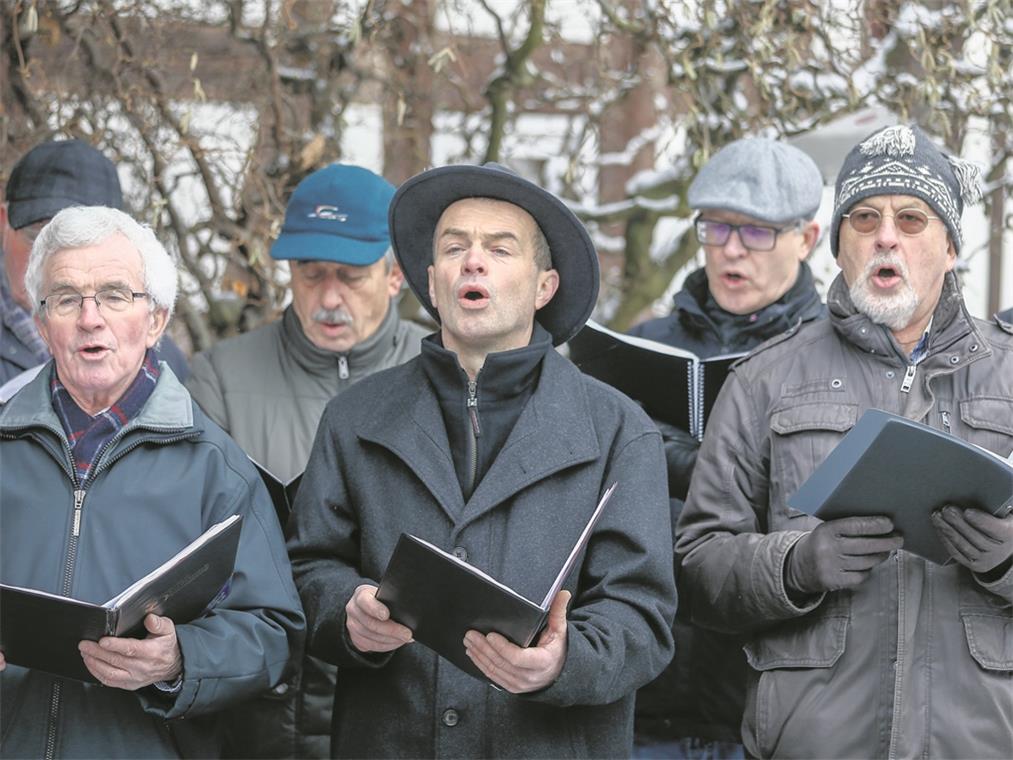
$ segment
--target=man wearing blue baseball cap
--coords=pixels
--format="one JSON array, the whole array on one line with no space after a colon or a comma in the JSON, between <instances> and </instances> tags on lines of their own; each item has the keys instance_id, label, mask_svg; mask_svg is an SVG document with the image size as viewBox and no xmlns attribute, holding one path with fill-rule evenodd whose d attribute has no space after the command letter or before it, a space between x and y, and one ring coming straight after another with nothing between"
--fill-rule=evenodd
<instances>
[{"instance_id":1,"label":"man wearing blue baseball cap","mask_svg":"<svg viewBox=\"0 0 1013 760\"><path fill-rule=\"evenodd\" d=\"M290 261L292 301L278 321L220 343L194 357L188 388L197 402L257 462L286 484L301 473L306 464L317 426L327 402L367 375L406 361L419 353L424 327L400 319L395 304L404 277L391 252L386 213L395 189L389 182L365 168L334 163L307 176L292 193L281 234L271 248L272 258ZM231 713L227 752L236 757L328 757L333 670L322 662L305 660L302 677L276 687L275 693Z\"/></svg>"},{"instance_id":2,"label":"man wearing blue baseball cap","mask_svg":"<svg viewBox=\"0 0 1013 760\"><path fill-rule=\"evenodd\" d=\"M721 149L702 167L688 189L688 203L697 213L693 228L706 257L704 266L687 276L683 289L674 295L672 314L636 325L630 333L694 352L702 358L744 353L792 327L826 315L806 260L818 239L819 225L813 220L822 198L823 182L817 166L806 153L781 141L754 137L734 141ZM680 608L675 625L676 653L673 662L661 677L637 693L635 757L742 757L739 732L745 689L746 663L737 637L699 628L690 622L687 608ZM673 522L678 520L696 461L699 442L692 434L658 421L665 444Z\"/></svg>"}]
</instances>

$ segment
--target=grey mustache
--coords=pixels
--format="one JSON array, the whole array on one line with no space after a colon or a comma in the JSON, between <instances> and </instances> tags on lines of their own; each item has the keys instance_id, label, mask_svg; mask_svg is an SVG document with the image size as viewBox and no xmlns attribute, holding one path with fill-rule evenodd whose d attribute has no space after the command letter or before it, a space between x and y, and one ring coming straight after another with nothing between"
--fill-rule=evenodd
<instances>
[{"instance_id":1,"label":"grey mustache","mask_svg":"<svg viewBox=\"0 0 1013 760\"><path fill-rule=\"evenodd\" d=\"M321 308L313 313L312 318L315 322L334 324L344 324L349 325L354 323L354 318L348 311L342 308L330 309L325 309Z\"/></svg>"}]
</instances>

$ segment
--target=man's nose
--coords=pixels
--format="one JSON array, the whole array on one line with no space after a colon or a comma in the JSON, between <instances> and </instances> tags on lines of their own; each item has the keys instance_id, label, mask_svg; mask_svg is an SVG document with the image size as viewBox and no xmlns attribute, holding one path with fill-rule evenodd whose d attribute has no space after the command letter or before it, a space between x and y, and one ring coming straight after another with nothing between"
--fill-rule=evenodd
<instances>
[{"instance_id":1,"label":"man's nose","mask_svg":"<svg viewBox=\"0 0 1013 760\"><path fill-rule=\"evenodd\" d=\"M879 225L875 232L875 242L877 250L891 250L897 247L899 240L899 235L895 220L893 215L882 215Z\"/></svg>"},{"instance_id":2,"label":"man's nose","mask_svg":"<svg viewBox=\"0 0 1013 760\"><path fill-rule=\"evenodd\" d=\"M481 273L485 273L487 266L487 259L486 254L479 244L473 244L468 250L464 257L462 265L465 272L470 274Z\"/></svg>"},{"instance_id":3,"label":"man's nose","mask_svg":"<svg viewBox=\"0 0 1013 760\"><path fill-rule=\"evenodd\" d=\"M324 286L321 297L321 305L327 309L333 309L342 306L344 301L342 286L339 281L329 281Z\"/></svg>"},{"instance_id":4,"label":"man's nose","mask_svg":"<svg viewBox=\"0 0 1013 760\"><path fill-rule=\"evenodd\" d=\"M78 326L82 329L91 331L105 325L106 321L104 316L95 299L90 297L82 300L81 307L77 319Z\"/></svg>"},{"instance_id":5,"label":"man's nose","mask_svg":"<svg viewBox=\"0 0 1013 760\"><path fill-rule=\"evenodd\" d=\"M749 249L744 246L742 242L740 230L736 228L731 231L727 240L723 247L723 253L727 258L736 259L745 256L749 253Z\"/></svg>"}]
</instances>

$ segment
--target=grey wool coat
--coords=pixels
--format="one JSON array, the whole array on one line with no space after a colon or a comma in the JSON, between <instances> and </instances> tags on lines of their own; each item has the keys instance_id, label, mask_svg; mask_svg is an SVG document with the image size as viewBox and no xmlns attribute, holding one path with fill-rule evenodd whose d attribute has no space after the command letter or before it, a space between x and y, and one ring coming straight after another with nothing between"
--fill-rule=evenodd
<instances>
[{"instance_id":1,"label":"grey wool coat","mask_svg":"<svg viewBox=\"0 0 1013 760\"><path fill-rule=\"evenodd\" d=\"M660 672L672 655L671 626L676 601L672 570L670 521L661 438L647 416L622 395L586 376L555 352L548 352L537 387L507 441L469 501L465 504L450 453L440 407L418 359L378 374L331 402L324 414L289 526L289 550L296 582L309 616L309 651L340 666L332 734L332 754L339 757L627 757L632 745L633 692ZM620 484L565 587L571 591L566 662L557 681L539 692L523 697L500 691L461 672L417 642L385 655L363 655L352 647L346 632L344 607L357 585L378 582L402 530L468 557L468 561L532 599L543 597L604 489L615 480Z\"/></svg>"}]
</instances>

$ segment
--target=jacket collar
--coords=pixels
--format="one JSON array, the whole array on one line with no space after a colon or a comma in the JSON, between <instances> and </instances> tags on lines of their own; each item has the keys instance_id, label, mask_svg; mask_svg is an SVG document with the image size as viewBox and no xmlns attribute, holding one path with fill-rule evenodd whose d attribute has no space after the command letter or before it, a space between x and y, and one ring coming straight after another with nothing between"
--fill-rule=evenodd
<instances>
[{"instance_id":1,"label":"jacket collar","mask_svg":"<svg viewBox=\"0 0 1013 760\"><path fill-rule=\"evenodd\" d=\"M408 396L396 401L402 408L389 410L401 416L388 417L386 408L363 426L360 437L385 447L401 459L427 487L458 531L521 490L567 467L596 459L601 453L580 371L554 350L545 355L538 385L514 426L506 442L465 506L456 474L438 400L417 359L406 366L407 375L398 390ZM405 419L404 424L390 424L392 420Z\"/></svg>"},{"instance_id":2,"label":"jacket collar","mask_svg":"<svg viewBox=\"0 0 1013 760\"><path fill-rule=\"evenodd\" d=\"M172 372L170 367L163 360L160 364L160 375L156 386L137 416L128 422L117 437L121 438L129 431L140 428L158 431L182 431L194 428L194 418L192 402L188 393ZM46 428L63 436L62 426L52 406L50 391L50 381L53 364L51 359L40 373L0 409L0 430L7 431L26 428Z\"/></svg>"},{"instance_id":3,"label":"jacket collar","mask_svg":"<svg viewBox=\"0 0 1013 760\"><path fill-rule=\"evenodd\" d=\"M811 268L802 261L795 283L780 299L751 314L739 315L725 311L715 301L709 289L705 269L701 268L690 274L685 281L683 289L676 293L673 299L673 309L679 319L687 328L700 332L711 332L724 344L744 344L758 342L752 337L756 335L768 337L785 331L801 321L807 321L823 316L823 306L815 286Z\"/></svg>"},{"instance_id":4,"label":"jacket collar","mask_svg":"<svg viewBox=\"0 0 1013 760\"><path fill-rule=\"evenodd\" d=\"M949 271L944 278L941 296L933 314L928 346L928 355L922 364L928 366L943 361L941 357L945 355L945 368L955 370L992 353L989 345L967 310L955 274ZM842 274L838 274L831 285L827 299L831 323L838 334L864 352L895 359L901 364L908 364L908 357L899 346L888 328L871 320L854 306Z\"/></svg>"},{"instance_id":5,"label":"jacket collar","mask_svg":"<svg viewBox=\"0 0 1013 760\"><path fill-rule=\"evenodd\" d=\"M400 321L395 301L391 300L386 314L375 332L365 340L357 344L346 352L334 352L319 348L306 336L298 317L292 306L287 307L283 313L281 329L286 346L298 364L308 370L332 370L339 356L344 356L348 363L350 375L361 374L380 364L384 356L388 354L396 343L398 328Z\"/></svg>"}]
</instances>

